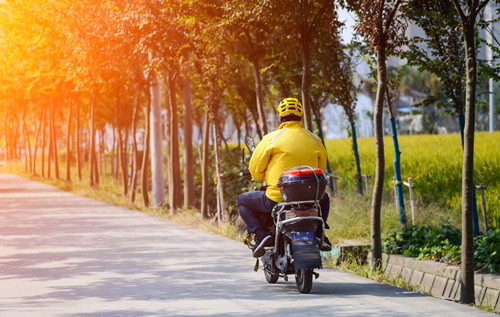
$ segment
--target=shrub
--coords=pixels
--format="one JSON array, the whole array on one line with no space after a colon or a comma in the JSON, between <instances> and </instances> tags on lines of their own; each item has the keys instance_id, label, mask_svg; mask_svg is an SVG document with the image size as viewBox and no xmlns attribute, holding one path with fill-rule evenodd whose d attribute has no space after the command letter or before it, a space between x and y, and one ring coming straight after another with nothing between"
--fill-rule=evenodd
<instances>
[{"instance_id":1,"label":"shrub","mask_svg":"<svg viewBox=\"0 0 500 317\"><path fill-rule=\"evenodd\" d=\"M500 272L500 229L496 229L489 232L479 236L475 240L475 248L474 257L475 269L479 269L491 273Z\"/></svg>"},{"instance_id":2,"label":"shrub","mask_svg":"<svg viewBox=\"0 0 500 317\"><path fill-rule=\"evenodd\" d=\"M408 226L401 232L390 234L384 241L384 252L391 254L402 254L406 256L415 257L422 259L431 259L444 262L455 263L457 257L460 258L460 251L455 246L460 246L461 240L461 235L460 231L449 224L445 224L440 227L420 226Z\"/></svg>"},{"instance_id":3,"label":"shrub","mask_svg":"<svg viewBox=\"0 0 500 317\"><path fill-rule=\"evenodd\" d=\"M408 226L400 232L391 233L384 241L383 246L384 252L391 254L400 254L421 259L428 259L453 264L460 264L461 260L461 231L448 224L445 224L439 227L419 226ZM500 273L500 229L495 229L479 236L474 239L474 259L475 269L490 273Z\"/></svg>"}]
</instances>

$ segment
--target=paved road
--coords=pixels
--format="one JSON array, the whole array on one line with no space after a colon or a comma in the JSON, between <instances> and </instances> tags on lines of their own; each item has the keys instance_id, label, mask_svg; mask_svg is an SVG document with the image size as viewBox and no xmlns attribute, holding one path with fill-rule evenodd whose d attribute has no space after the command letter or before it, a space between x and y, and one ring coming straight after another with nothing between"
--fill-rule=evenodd
<instances>
[{"instance_id":1,"label":"paved road","mask_svg":"<svg viewBox=\"0 0 500 317\"><path fill-rule=\"evenodd\" d=\"M321 270L319 279L314 282L311 294L303 295L297 292L293 277L287 282L281 281L272 285L266 283L262 271L253 272L254 261L248 249L242 244L220 236L177 225L149 215L66 193L49 186L6 174L0 174L0 316L265 316L489 316L493 314L452 302L425 296L330 269Z\"/></svg>"}]
</instances>

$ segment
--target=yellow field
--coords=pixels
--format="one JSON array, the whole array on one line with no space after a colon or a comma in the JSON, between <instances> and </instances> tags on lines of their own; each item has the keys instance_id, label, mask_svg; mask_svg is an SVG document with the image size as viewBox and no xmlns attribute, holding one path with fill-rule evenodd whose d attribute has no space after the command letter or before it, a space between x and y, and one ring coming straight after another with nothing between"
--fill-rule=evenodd
<instances>
[{"instance_id":1,"label":"yellow field","mask_svg":"<svg viewBox=\"0 0 500 317\"><path fill-rule=\"evenodd\" d=\"M399 143L401 154L401 170L404 181L411 177L414 185L414 191L417 201L423 205L437 204L442 208L442 212L450 212L460 217L461 203L462 147L459 133L448 135L431 135L399 136ZM483 183L487 188L485 192L487 214L490 225L500 226L500 132L491 133L483 132L477 132L475 138L475 147L474 176L476 185ZM342 179L338 186L340 191L355 191L354 185L355 165L351 139L326 140L331 166ZM372 187L375 165L375 147L373 138L360 138L358 142L362 173L372 175L371 182ZM385 137L384 141L386 166L385 183L386 189L385 196L388 200L394 196L392 188L394 151L391 137ZM478 213L482 220L481 198L479 189L477 191ZM405 189L405 199L407 203L407 214L409 219L408 189Z\"/></svg>"}]
</instances>

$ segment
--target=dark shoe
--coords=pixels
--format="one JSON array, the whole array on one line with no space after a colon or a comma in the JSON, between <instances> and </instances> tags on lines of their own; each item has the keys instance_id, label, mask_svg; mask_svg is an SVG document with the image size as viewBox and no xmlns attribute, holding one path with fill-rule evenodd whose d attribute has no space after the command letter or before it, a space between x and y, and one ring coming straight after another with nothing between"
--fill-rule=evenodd
<instances>
[{"instance_id":1,"label":"dark shoe","mask_svg":"<svg viewBox=\"0 0 500 317\"><path fill-rule=\"evenodd\" d=\"M328 236L324 236L323 244L321 245L320 250L320 251L327 252L331 251L332 249L331 243L327 237ZM318 240L318 244L319 242L319 238L317 238Z\"/></svg>"},{"instance_id":2,"label":"dark shoe","mask_svg":"<svg viewBox=\"0 0 500 317\"><path fill-rule=\"evenodd\" d=\"M265 253L265 247L268 247L273 246L273 240L271 235L266 235L262 240L256 239L256 245L253 252L253 256L254 258L258 258L264 255Z\"/></svg>"}]
</instances>

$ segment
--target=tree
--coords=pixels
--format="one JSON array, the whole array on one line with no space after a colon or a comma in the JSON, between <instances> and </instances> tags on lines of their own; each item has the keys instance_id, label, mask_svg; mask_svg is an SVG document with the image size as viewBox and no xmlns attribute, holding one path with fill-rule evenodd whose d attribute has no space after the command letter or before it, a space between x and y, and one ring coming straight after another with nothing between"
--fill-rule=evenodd
<instances>
[{"instance_id":1,"label":"tree","mask_svg":"<svg viewBox=\"0 0 500 317\"><path fill-rule=\"evenodd\" d=\"M193 166L194 164L192 146L192 116L191 93L191 84L186 75L182 77L182 95L184 115L183 125L184 137L183 141L184 145L184 208L190 208L194 207L193 200L194 202L194 185Z\"/></svg>"},{"instance_id":2,"label":"tree","mask_svg":"<svg viewBox=\"0 0 500 317\"><path fill-rule=\"evenodd\" d=\"M164 74L165 84L167 91L167 111L168 177L169 201L172 215L182 205L181 169L180 164L179 133L179 110L177 104L177 84L180 72L181 62L184 56L184 52L189 50L189 45L184 22L182 19L188 16L189 3L169 0L158 0L158 1L143 2L143 13L147 18L142 27L145 34L141 41L140 46L142 50L146 49L154 54L153 64L158 67L158 71Z\"/></svg>"},{"instance_id":3,"label":"tree","mask_svg":"<svg viewBox=\"0 0 500 317\"><path fill-rule=\"evenodd\" d=\"M89 175L90 173L90 187L97 187L99 184L99 177L97 171L97 167L96 144L96 137L95 114L95 105L96 97L94 92L91 98L90 109L90 120L89 124L90 130L90 149L89 154L90 170Z\"/></svg>"},{"instance_id":4,"label":"tree","mask_svg":"<svg viewBox=\"0 0 500 317\"><path fill-rule=\"evenodd\" d=\"M176 96L177 86L176 84L178 71L171 70L168 75L167 82L168 92L169 131L169 138L170 136L169 145L169 191L171 214L173 214L177 209L181 207L182 195L180 172L180 160L179 155L180 155L178 135L178 110Z\"/></svg>"},{"instance_id":5,"label":"tree","mask_svg":"<svg viewBox=\"0 0 500 317\"><path fill-rule=\"evenodd\" d=\"M157 76L154 72L150 74L151 78L150 88L151 102L151 110L149 114L151 124L150 128L151 142L151 163L152 185L152 206L155 207L161 206L165 204L165 184L164 180L163 157L162 134L161 109L161 90Z\"/></svg>"},{"instance_id":6,"label":"tree","mask_svg":"<svg viewBox=\"0 0 500 317\"><path fill-rule=\"evenodd\" d=\"M461 19L451 0L431 1L432 0L418 1L411 0L405 7L405 15L425 31L426 38L416 37L411 39L409 43L409 49L402 54L411 66L417 66L419 70L425 70L439 77L443 86L438 94L430 95L422 104L427 105L435 103L437 107L446 109L451 107L458 118L462 140L462 148L464 148L464 138L466 91L466 62L465 49L461 33L456 31L460 26ZM479 229L476 198L474 187L473 202L473 227L474 235L479 234ZM491 75L492 69L484 65L482 71ZM425 43L425 48L420 44Z\"/></svg>"},{"instance_id":7,"label":"tree","mask_svg":"<svg viewBox=\"0 0 500 317\"><path fill-rule=\"evenodd\" d=\"M215 126L214 131L214 139L213 146L218 148L219 140L219 135L218 131L219 121L226 116L221 112L224 91L226 84L224 79L226 78L225 74L228 58L226 58L226 48L223 44L225 40L224 36L225 34L222 21L224 13L220 1L202 0L204 1L196 1L190 8L193 18L197 21L196 25L192 24L189 28L190 32L190 40L193 46L196 59L195 64L195 68L202 78L202 88L205 95L204 101L205 107L205 121L203 135L202 182L201 212L204 217L208 217L208 180L209 141L210 125ZM215 175L217 182L217 196L219 216L219 221L223 220L225 212L223 189L224 189L222 179L219 173ZM216 171L221 171L220 161L216 159L215 163L216 167ZM216 154L219 149L215 147L214 151Z\"/></svg>"},{"instance_id":8,"label":"tree","mask_svg":"<svg viewBox=\"0 0 500 317\"><path fill-rule=\"evenodd\" d=\"M143 151L141 171L141 189L144 205L148 207L150 206L149 194L148 177L149 156L150 148L150 135L151 127L150 129L151 121L151 116L149 115L151 111L151 101L152 97L149 92L147 95L148 102L147 102L144 114L146 119L145 122L145 130L143 142L143 147L144 147Z\"/></svg>"},{"instance_id":9,"label":"tree","mask_svg":"<svg viewBox=\"0 0 500 317\"><path fill-rule=\"evenodd\" d=\"M377 91L374 109L374 129L376 164L374 185L371 206L371 240L372 266L376 269L381 268L382 264L381 229L381 208L385 167L383 135L383 128L382 124L383 114L383 110L387 81L387 76L386 63L387 55L393 53L398 46L397 36L404 28L404 24L395 16L401 3L400 0L391 1L379 0L366 0L361 2L347 1L348 8L356 12L358 16L358 21L355 28L364 38L376 55L377 61Z\"/></svg>"},{"instance_id":10,"label":"tree","mask_svg":"<svg viewBox=\"0 0 500 317\"><path fill-rule=\"evenodd\" d=\"M68 107L69 105L67 121L66 150L66 179L67 181L71 181L71 175L70 171L71 165L71 129L72 109L72 104L70 99L69 102Z\"/></svg>"},{"instance_id":11,"label":"tree","mask_svg":"<svg viewBox=\"0 0 500 317\"><path fill-rule=\"evenodd\" d=\"M474 185L473 181L475 118L475 107L477 76L477 67L475 41L476 19L478 15L488 2L488 0L481 1L477 0L467 1L465 5L461 4L459 0L453 0L454 5L459 14L465 47L466 73L466 92L465 115L464 144L462 179L462 244L461 257L462 261L461 268L461 279L462 283L460 299L463 303L470 304L475 302L474 279L474 256L473 233L473 203Z\"/></svg>"}]
</instances>

